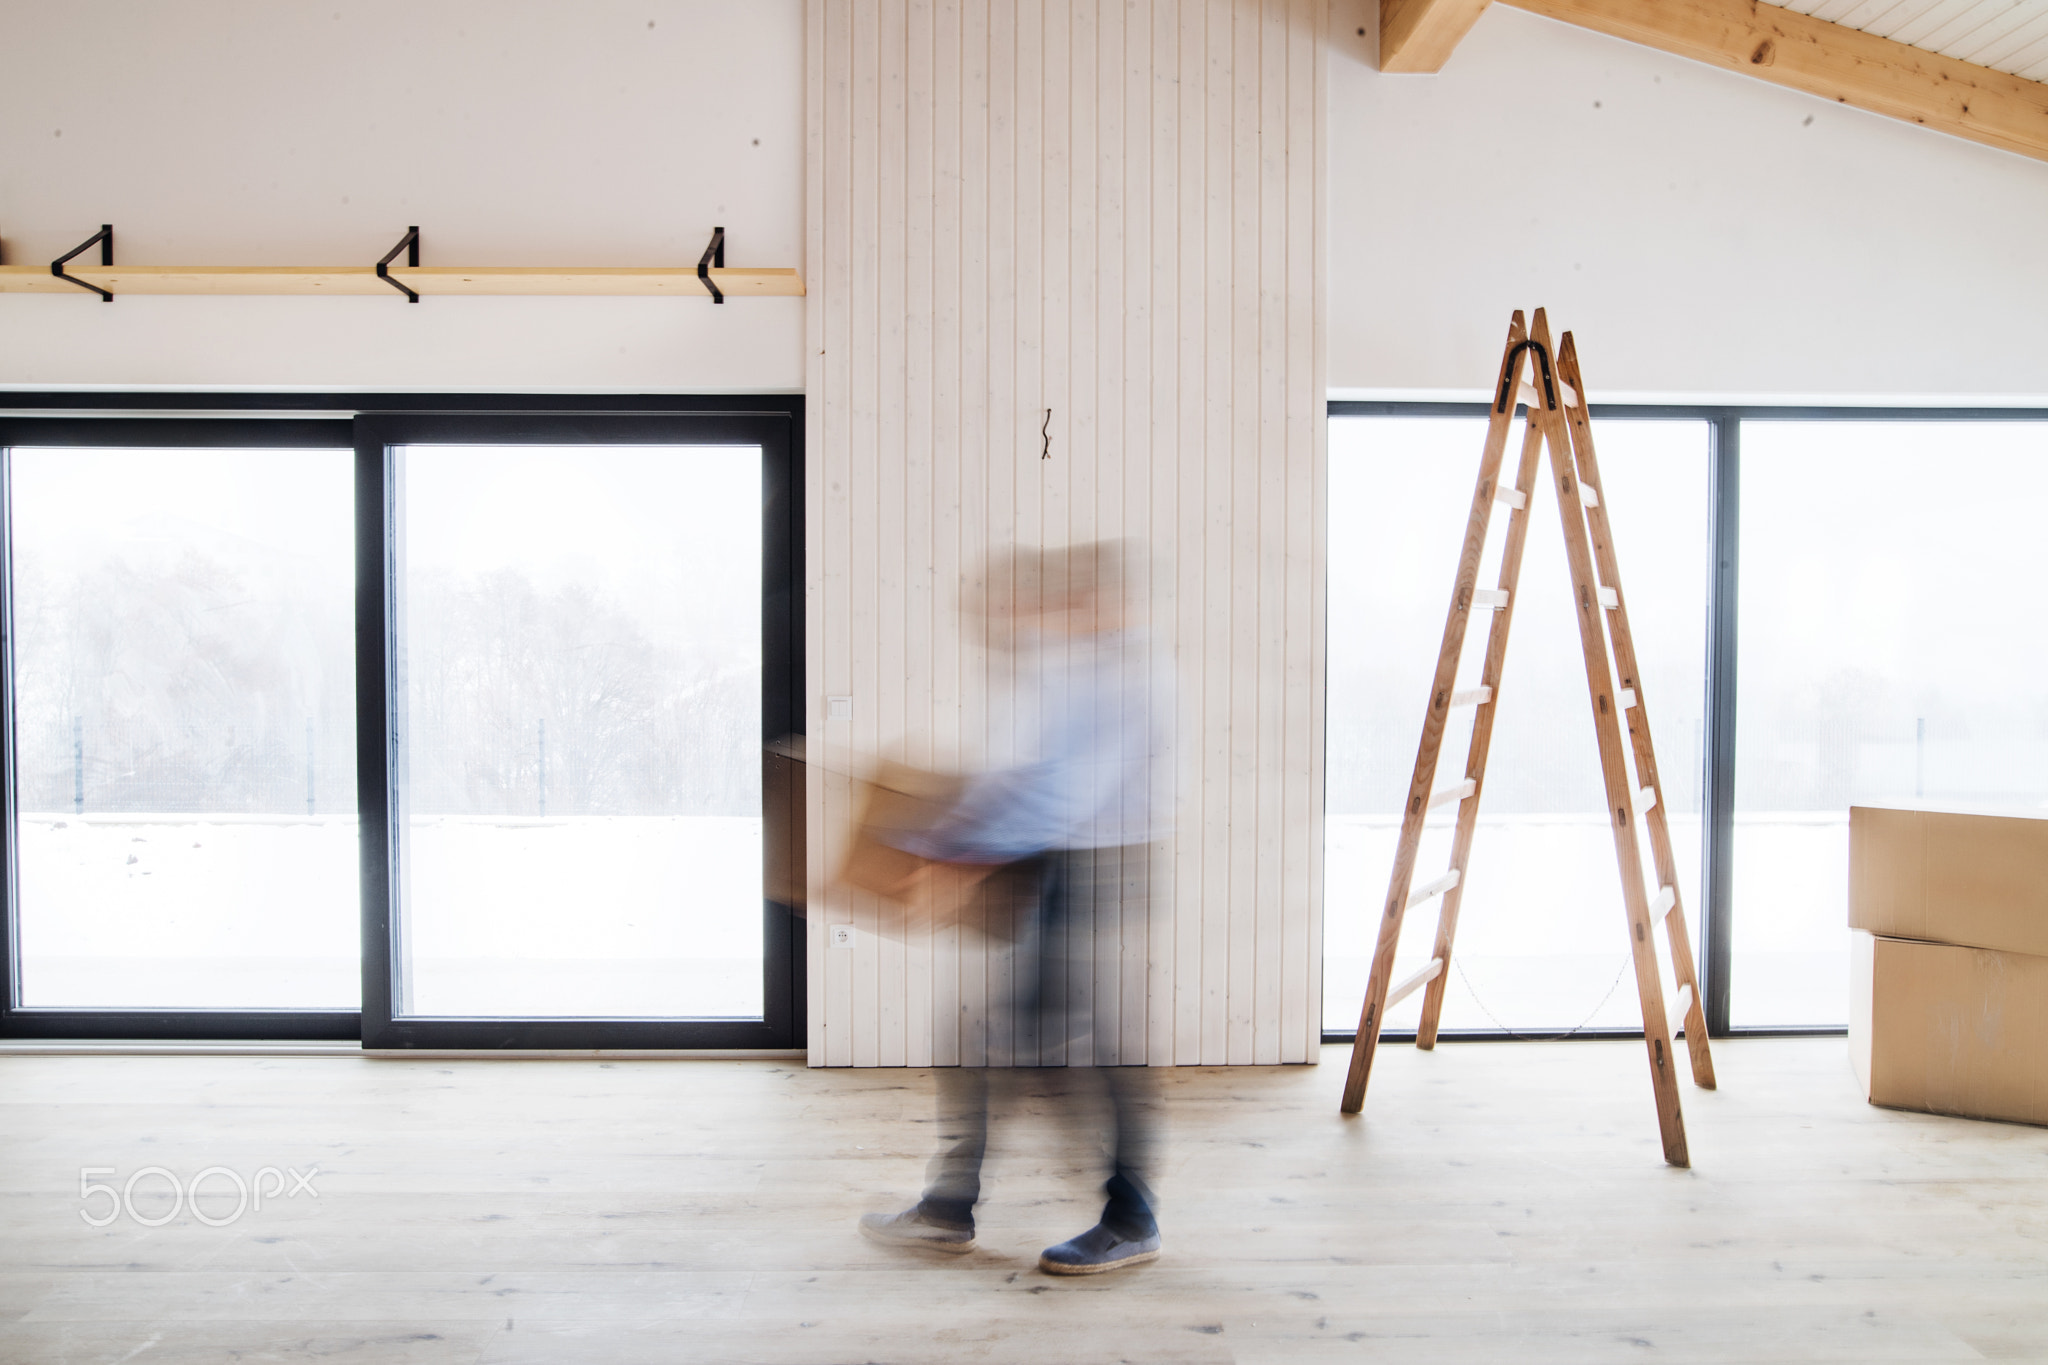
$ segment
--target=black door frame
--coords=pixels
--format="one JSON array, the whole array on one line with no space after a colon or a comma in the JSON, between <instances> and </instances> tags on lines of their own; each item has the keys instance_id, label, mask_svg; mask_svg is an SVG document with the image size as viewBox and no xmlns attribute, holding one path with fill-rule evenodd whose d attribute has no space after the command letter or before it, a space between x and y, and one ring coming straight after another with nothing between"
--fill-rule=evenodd
<instances>
[{"instance_id":1,"label":"black door frame","mask_svg":"<svg viewBox=\"0 0 2048 1365\"><path fill-rule=\"evenodd\" d=\"M0 498L9 499L0 512L0 645L0 861L4 861L4 900L0 911L0 1038L105 1040L124 1039L339 1041L359 1036L356 1011L20 1009L19 897L15 709L12 471L11 446L60 447L248 448L346 450L350 443L350 422L329 417L269 419L253 408L248 417L167 417L153 411L125 416L119 403L111 414L81 404L78 416L15 416L13 411L32 399L34 409L64 409L82 398L105 399L129 395L0 395Z\"/></svg>"},{"instance_id":2,"label":"black door frame","mask_svg":"<svg viewBox=\"0 0 2048 1365\"><path fill-rule=\"evenodd\" d=\"M362 1011L20 1009L15 818L11 584L0 577L0 869L5 881L4 932L0 932L0 1038L164 1040L361 1040L366 1048L552 1049L784 1048L801 1045L805 1030L805 962L800 910L764 899L764 1018L760 1020L618 1019L481 1020L391 1019L390 923L393 874L389 644L394 566L388 448L407 441L463 443L745 444L763 449L763 739L801 733L804 726L803 468L804 404L801 395L530 395L141 393L0 393L0 498L9 484L7 446L226 446L354 450L356 495L358 800L361 824L364 991ZM803 802L787 798L765 809L764 859L801 857ZM12 562L10 510L0 503L0 576Z\"/></svg>"},{"instance_id":3,"label":"black door frame","mask_svg":"<svg viewBox=\"0 0 2048 1365\"><path fill-rule=\"evenodd\" d=\"M394 1017L398 965L392 951L404 833L391 761L396 748L398 682L387 651L395 630L398 553L395 447L410 444L758 445L763 453L764 530L762 576L763 742L802 730L802 621L792 606L800 600L801 494L795 414L659 413L583 410L568 412L366 414L355 421L358 565L376 567L358 578L358 805L362 813L363 1039L366 1048L777 1048L795 1045L803 984L797 973L801 924L789 907L764 899L764 1016L760 1021L614 1018L500 1019ZM764 837L764 859L786 844L777 829ZM771 823L789 813L769 810Z\"/></svg>"}]
</instances>

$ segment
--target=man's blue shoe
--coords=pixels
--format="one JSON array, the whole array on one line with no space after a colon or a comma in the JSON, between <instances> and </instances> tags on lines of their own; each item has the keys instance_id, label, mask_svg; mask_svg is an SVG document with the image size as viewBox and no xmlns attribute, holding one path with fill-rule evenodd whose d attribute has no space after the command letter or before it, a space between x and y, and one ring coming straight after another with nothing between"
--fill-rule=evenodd
<instances>
[{"instance_id":1,"label":"man's blue shoe","mask_svg":"<svg viewBox=\"0 0 2048 1365\"><path fill-rule=\"evenodd\" d=\"M1126 1240L1099 1223L1093 1228L1065 1242L1047 1249L1040 1255L1039 1268L1043 1273L1063 1275L1085 1275L1102 1273L1155 1260L1160 1256L1161 1240L1157 1232L1141 1240Z\"/></svg>"}]
</instances>

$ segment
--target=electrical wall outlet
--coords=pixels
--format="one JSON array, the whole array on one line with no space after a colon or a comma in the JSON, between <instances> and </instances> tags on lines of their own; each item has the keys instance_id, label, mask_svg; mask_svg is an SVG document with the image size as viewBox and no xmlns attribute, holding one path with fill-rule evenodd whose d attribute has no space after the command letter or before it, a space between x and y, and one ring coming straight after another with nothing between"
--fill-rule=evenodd
<instances>
[{"instance_id":1,"label":"electrical wall outlet","mask_svg":"<svg viewBox=\"0 0 2048 1365\"><path fill-rule=\"evenodd\" d=\"M854 926L841 924L830 926L830 943L833 948L849 948L853 945L854 937Z\"/></svg>"}]
</instances>

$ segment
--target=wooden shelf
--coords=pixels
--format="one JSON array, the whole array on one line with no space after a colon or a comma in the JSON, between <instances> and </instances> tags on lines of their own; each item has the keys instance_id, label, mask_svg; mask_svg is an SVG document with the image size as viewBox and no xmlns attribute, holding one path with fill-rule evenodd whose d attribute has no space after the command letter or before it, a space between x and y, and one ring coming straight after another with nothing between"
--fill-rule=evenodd
<instances>
[{"instance_id":1,"label":"wooden shelf","mask_svg":"<svg viewBox=\"0 0 2048 1365\"><path fill-rule=\"evenodd\" d=\"M582 267L393 267L388 274L425 298L496 295L541 296L654 296L709 297L694 268ZM67 273L118 295L326 295L385 296L402 303L405 297L377 276L372 266L307 267L135 266L113 267L72 263ZM713 267L708 274L727 297L803 296L804 283L795 269ZM92 301L90 292L51 274L47 265L0 265L0 293L70 294Z\"/></svg>"}]
</instances>

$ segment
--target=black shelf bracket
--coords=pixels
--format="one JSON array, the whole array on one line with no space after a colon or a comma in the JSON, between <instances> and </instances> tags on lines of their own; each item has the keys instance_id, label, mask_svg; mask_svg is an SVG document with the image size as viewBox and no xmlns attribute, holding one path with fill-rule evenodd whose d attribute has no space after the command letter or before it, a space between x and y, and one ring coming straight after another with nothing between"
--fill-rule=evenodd
<instances>
[{"instance_id":1,"label":"black shelf bracket","mask_svg":"<svg viewBox=\"0 0 2048 1365\"><path fill-rule=\"evenodd\" d=\"M1531 339L1516 343L1509 353L1495 406L1496 413L1511 411L1513 393L1518 367L1517 362L1523 350L1531 350L1536 357L1543 384L1546 410L1554 411L1558 408L1550 357L1547 350L1541 342Z\"/></svg>"},{"instance_id":2,"label":"black shelf bracket","mask_svg":"<svg viewBox=\"0 0 2048 1365\"><path fill-rule=\"evenodd\" d=\"M722 305L725 299L724 294L710 278L709 271L714 266L721 269L725 268L724 245L724 229L715 225L711 239L697 266L697 274L711 295L713 303Z\"/></svg>"},{"instance_id":3,"label":"black shelf bracket","mask_svg":"<svg viewBox=\"0 0 2048 1365\"><path fill-rule=\"evenodd\" d=\"M411 225L401 239L376 265L375 270L378 277L405 294L410 304L419 302L420 295L399 281L390 277L388 268L393 259L403 250L407 253L407 266L419 267L419 241L420 229L418 225Z\"/></svg>"},{"instance_id":4,"label":"black shelf bracket","mask_svg":"<svg viewBox=\"0 0 2048 1365\"><path fill-rule=\"evenodd\" d=\"M99 231L71 251L53 261L50 267L53 276L98 294L103 302L112 302L115 296L109 291L64 272L64 266L96 243L100 245L100 265L109 267L113 266L113 229L111 224L104 224Z\"/></svg>"}]
</instances>

